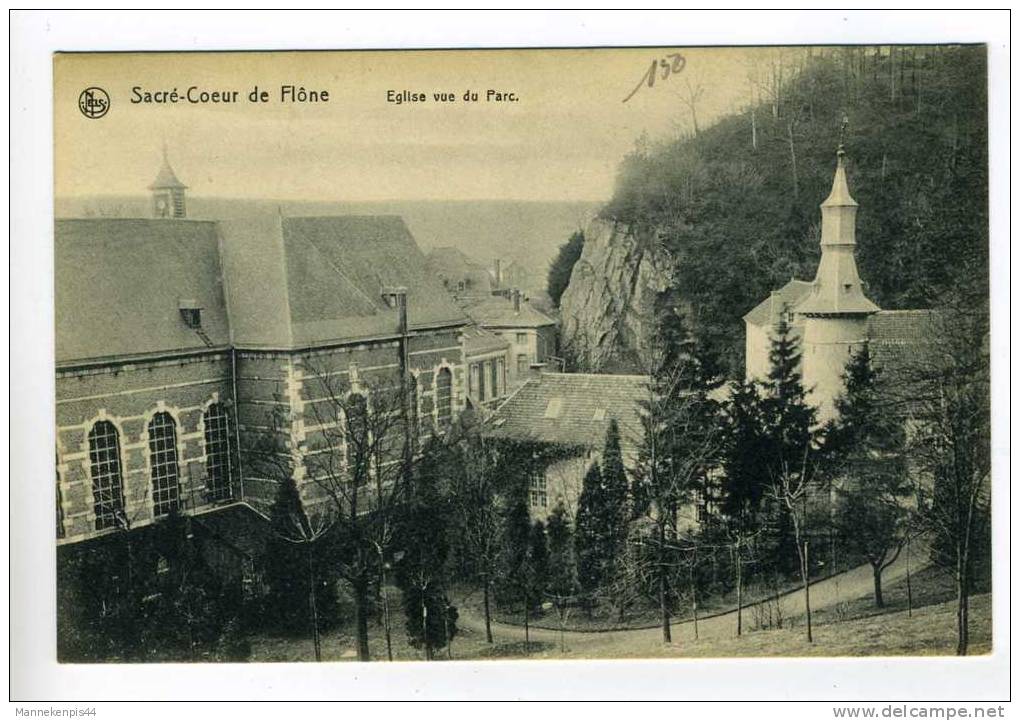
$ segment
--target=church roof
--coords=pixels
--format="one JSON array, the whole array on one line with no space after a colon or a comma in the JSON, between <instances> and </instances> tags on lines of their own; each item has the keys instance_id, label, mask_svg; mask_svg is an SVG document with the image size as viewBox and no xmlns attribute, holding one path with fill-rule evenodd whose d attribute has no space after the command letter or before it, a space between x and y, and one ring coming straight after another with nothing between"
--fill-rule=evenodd
<instances>
[{"instance_id":1,"label":"church roof","mask_svg":"<svg viewBox=\"0 0 1020 721\"><path fill-rule=\"evenodd\" d=\"M202 309L202 329L214 347L228 347L230 338L215 223L191 220L98 218L94 219L60 219L55 222L55 322L57 363L205 349L208 344L180 318L180 299L193 299Z\"/></svg>"},{"instance_id":2,"label":"church roof","mask_svg":"<svg viewBox=\"0 0 1020 721\"><path fill-rule=\"evenodd\" d=\"M763 327L777 323L779 318L779 314L785 306L792 310L809 294L813 286L812 282L793 279L779 289L771 293L770 297L761 302L744 316L745 323Z\"/></svg>"},{"instance_id":3,"label":"church roof","mask_svg":"<svg viewBox=\"0 0 1020 721\"><path fill-rule=\"evenodd\" d=\"M611 420L616 419L620 427L622 449L633 450L640 442L643 434L639 402L648 396L647 378L643 376L599 374L542 373L537 377L529 380L499 407L487 421L484 433L491 437L595 448L601 448Z\"/></svg>"},{"instance_id":4,"label":"church roof","mask_svg":"<svg viewBox=\"0 0 1020 721\"><path fill-rule=\"evenodd\" d=\"M462 325L468 320L433 276L426 273L424 257L402 219L396 216L283 217L282 225L291 316L295 343L302 344L364 337L395 335L398 331L398 311L387 305L382 296L383 288L397 286L407 287L408 322L411 329L449 325Z\"/></svg>"},{"instance_id":5,"label":"church roof","mask_svg":"<svg viewBox=\"0 0 1020 721\"><path fill-rule=\"evenodd\" d=\"M180 318L180 299L195 300L202 309L202 329L214 347L293 348L395 336L399 331L398 309L389 307L381 294L385 287L402 286L408 288L408 317L410 329L464 325L468 320L433 277L425 271L424 257L401 219L395 216L347 216L285 219L274 215L219 222L165 219L81 219L56 221L56 337L58 362L150 355L208 348L208 344Z\"/></svg>"}]
</instances>

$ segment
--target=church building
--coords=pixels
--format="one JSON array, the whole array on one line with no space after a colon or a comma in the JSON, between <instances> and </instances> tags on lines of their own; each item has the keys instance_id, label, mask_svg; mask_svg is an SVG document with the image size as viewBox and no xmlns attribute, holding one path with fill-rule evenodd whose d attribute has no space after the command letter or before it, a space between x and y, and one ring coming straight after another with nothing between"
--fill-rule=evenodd
<instances>
[{"instance_id":1,"label":"church building","mask_svg":"<svg viewBox=\"0 0 1020 721\"><path fill-rule=\"evenodd\" d=\"M303 498L315 494L306 461L331 421L322 414L321 369L350 393L368 396L381 379L404 379L417 422L441 429L465 406L464 328L470 320L426 270L424 257L402 219L395 216L283 217L279 212L232 220L196 220L186 215L185 188L164 156L163 165L151 186L152 218L57 218L55 228L57 537L59 548L149 526L170 515L184 515L216 536L230 536L217 519L244 516L265 519L277 493L279 478L268 478L246 463L242 448L247 430L273 432L296 459L293 474Z\"/></svg>"},{"instance_id":2,"label":"church building","mask_svg":"<svg viewBox=\"0 0 1020 721\"><path fill-rule=\"evenodd\" d=\"M865 283L859 276L855 260L857 203L851 196L847 179L845 150L840 145L831 192L822 204L821 256L814 281L792 279L744 316L746 335L745 369L747 379L764 379L769 371L769 353L776 329L784 319L800 344L802 380L809 403L818 408L818 422L825 422L835 415L834 402L844 389L843 374L850 356L867 342L877 365L894 360L902 350L922 337L931 314L928 310L883 311L867 296Z\"/></svg>"}]
</instances>

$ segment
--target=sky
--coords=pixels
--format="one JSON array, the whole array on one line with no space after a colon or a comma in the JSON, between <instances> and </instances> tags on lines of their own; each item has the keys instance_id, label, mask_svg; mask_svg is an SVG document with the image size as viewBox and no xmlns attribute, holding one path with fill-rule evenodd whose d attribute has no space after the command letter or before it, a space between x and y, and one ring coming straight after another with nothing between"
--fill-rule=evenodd
<instances>
[{"instance_id":1,"label":"sky","mask_svg":"<svg viewBox=\"0 0 1020 721\"><path fill-rule=\"evenodd\" d=\"M159 169L164 143L172 166L194 196L330 201L467 200L603 201L611 197L617 165L644 132L652 141L690 132L691 120L684 96L700 88L696 109L702 129L721 115L746 106L750 98L749 73L761 70L775 51L761 48L641 48L637 49L350 52L57 54L54 61L55 192L57 196L143 195ZM203 91L237 91L239 102L231 104L132 103L135 92L176 91L183 96L192 85ZM100 118L87 118L78 108L79 95L87 87L101 87L110 97L109 111ZM329 93L328 103L281 103L280 88L285 84ZM396 104L387 100L388 91L425 93L427 102ZM516 102L486 102L488 89L516 94ZM246 96L256 86L269 92L269 103L249 103ZM456 102L435 102L434 92L453 92ZM659 60L655 82L648 88L647 74L652 63ZM462 100L467 90L478 92L477 103Z\"/></svg>"}]
</instances>

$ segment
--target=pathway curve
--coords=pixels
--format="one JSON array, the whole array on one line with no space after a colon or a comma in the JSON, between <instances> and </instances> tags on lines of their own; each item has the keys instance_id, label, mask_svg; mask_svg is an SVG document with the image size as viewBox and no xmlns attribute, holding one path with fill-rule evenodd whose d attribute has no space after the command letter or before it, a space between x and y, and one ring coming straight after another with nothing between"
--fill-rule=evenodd
<instances>
[{"instance_id":1,"label":"pathway curve","mask_svg":"<svg viewBox=\"0 0 1020 721\"><path fill-rule=\"evenodd\" d=\"M614 648L626 649L630 656L636 649L663 645L661 627L650 628L602 631L566 630L563 634L572 652L584 655L584 649L606 651ZM865 564L832 577L812 583L810 591L812 611L833 606L842 601L850 601L873 593L873 579L871 565ZM736 610L698 620L698 636L700 640L734 637L736 632ZM803 588L798 588L780 596L784 617L802 615L804 610ZM492 621L493 634L498 642L523 640L525 635L523 626ZM883 585L888 586L907 575L907 555L901 554L897 561L883 572ZM671 624L671 633L674 643L695 639L692 619ZM484 635L484 618L464 608L457 625ZM558 644L561 640L561 631L531 627L530 640ZM911 571L915 573L925 565L915 556L910 563ZM751 611L744 606L744 627L749 627Z\"/></svg>"}]
</instances>

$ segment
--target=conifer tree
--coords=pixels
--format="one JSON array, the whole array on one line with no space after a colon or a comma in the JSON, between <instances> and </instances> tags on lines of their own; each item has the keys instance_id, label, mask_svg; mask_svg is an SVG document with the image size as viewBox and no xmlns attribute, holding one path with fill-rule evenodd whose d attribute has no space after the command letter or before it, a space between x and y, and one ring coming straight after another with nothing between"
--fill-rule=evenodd
<instances>
[{"instance_id":1,"label":"conifer tree","mask_svg":"<svg viewBox=\"0 0 1020 721\"><path fill-rule=\"evenodd\" d=\"M728 400L725 405L725 432L722 454L723 484L722 510L740 529L749 530L753 525L767 487L768 479L761 466L763 447L763 423L760 394L756 385L752 382L732 383Z\"/></svg>"},{"instance_id":2,"label":"conifer tree","mask_svg":"<svg viewBox=\"0 0 1020 721\"><path fill-rule=\"evenodd\" d=\"M585 239L583 231L579 230L573 233L567 242L560 246L557 256L550 264L547 280L547 291L554 305L558 307L562 296L569 284L571 274L574 266L581 255Z\"/></svg>"},{"instance_id":3,"label":"conifer tree","mask_svg":"<svg viewBox=\"0 0 1020 721\"><path fill-rule=\"evenodd\" d=\"M670 305L668 293L660 301L656 336L646 354L649 379L646 397L640 404L644 432L635 477L634 507L636 512L646 515L654 528L653 535L645 540L655 549L650 562L654 568L664 641L671 641L670 618L674 594L669 580L672 568L676 565L675 541L680 531L679 510L692 501L707 501L709 470L717 464L722 439L718 426L718 405L709 395L721 383L705 347L691 334L682 314Z\"/></svg>"},{"instance_id":4,"label":"conifer tree","mask_svg":"<svg viewBox=\"0 0 1020 721\"><path fill-rule=\"evenodd\" d=\"M532 527L529 542L529 564L531 573L529 580L530 591L529 596L536 602L540 601L547 593L549 583L550 559L546 528L545 524L541 520L537 520Z\"/></svg>"},{"instance_id":5,"label":"conifer tree","mask_svg":"<svg viewBox=\"0 0 1020 721\"><path fill-rule=\"evenodd\" d=\"M271 533L266 548L265 578L269 591L264 599L265 609L264 616L280 630L290 633L301 633L310 628L317 659L319 655L318 632L334 627L339 621L339 602L337 588L337 575L327 557L327 540L322 535L322 529L315 527L306 512L293 478L285 477L278 484L276 496L270 512Z\"/></svg>"},{"instance_id":6,"label":"conifer tree","mask_svg":"<svg viewBox=\"0 0 1020 721\"><path fill-rule=\"evenodd\" d=\"M405 505L397 530L397 541L404 553L396 568L396 582L401 591L409 643L415 648L424 648L427 659L431 659L435 651L446 646L456 633L457 610L449 602L447 594L447 561L449 546L445 524L450 515L443 492L442 484L450 456L449 450L438 438L431 438L426 444L418 464L410 499Z\"/></svg>"},{"instance_id":7,"label":"conifer tree","mask_svg":"<svg viewBox=\"0 0 1020 721\"><path fill-rule=\"evenodd\" d=\"M585 597L585 604L590 614L597 594L607 579L607 559L610 555L610 542L603 526L604 510L606 506L605 492L600 466L594 462L584 477L576 515L576 527L574 539L578 586Z\"/></svg>"},{"instance_id":8,"label":"conifer tree","mask_svg":"<svg viewBox=\"0 0 1020 721\"><path fill-rule=\"evenodd\" d=\"M549 567L548 587L549 593L558 598L565 598L573 595L576 583L576 574L574 558L572 533L566 508L561 500L554 508L548 519L546 530L548 541Z\"/></svg>"},{"instance_id":9,"label":"conifer tree","mask_svg":"<svg viewBox=\"0 0 1020 721\"><path fill-rule=\"evenodd\" d=\"M836 518L837 527L850 548L864 556L873 568L875 606L883 607L882 572L897 559L906 540L908 516L907 501L911 491L904 459L904 436L902 423L883 400L883 385L879 374L872 366L869 349L866 343L860 350L852 355L844 374L845 390L835 403L838 416L827 429L825 447L832 463L831 473L836 474L839 499Z\"/></svg>"},{"instance_id":10,"label":"conifer tree","mask_svg":"<svg viewBox=\"0 0 1020 721\"><path fill-rule=\"evenodd\" d=\"M773 509L772 539L778 568L786 572L794 571L793 561L802 555L799 525L805 518L792 518L791 514L805 507L807 489L813 479L816 462L813 448L817 439L815 409L807 403L800 367L801 357L797 342L784 312L773 336L769 355L770 369L764 384L765 393L761 403L763 426L762 461L771 495L776 502Z\"/></svg>"}]
</instances>

